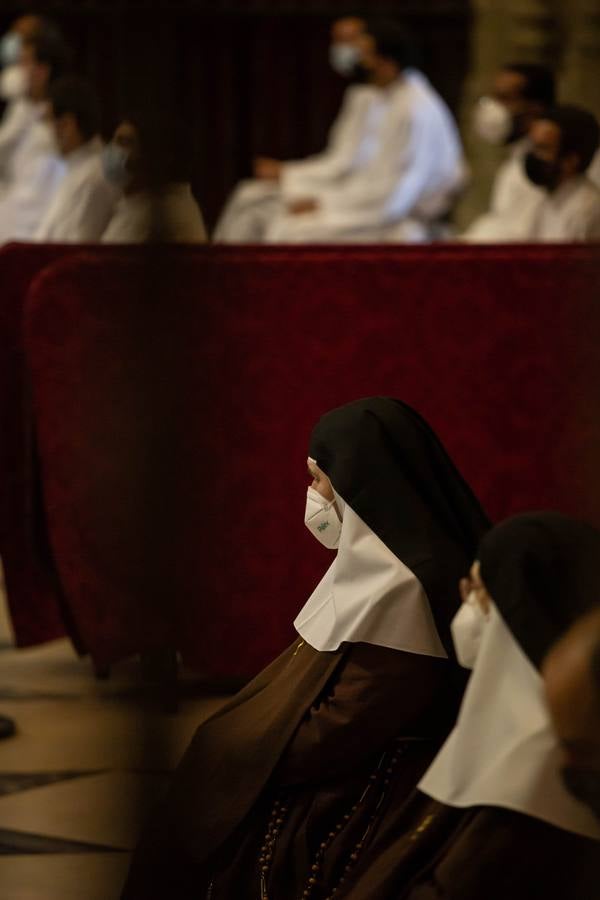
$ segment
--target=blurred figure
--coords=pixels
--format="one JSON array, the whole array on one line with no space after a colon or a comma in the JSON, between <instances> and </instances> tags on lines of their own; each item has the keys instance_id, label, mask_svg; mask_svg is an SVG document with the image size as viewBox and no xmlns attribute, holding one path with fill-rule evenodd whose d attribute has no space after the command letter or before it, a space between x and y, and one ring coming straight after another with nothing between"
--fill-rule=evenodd
<instances>
[{"instance_id":1,"label":"blurred figure","mask_svg":"<svg viewBox=\"0 0 600 900\"><path fill-rule=\"evenodd\" d=\"M450 625L458 661L471 673L454 730L399 815L394 829L375 835L356 866L356 882L348 891L341 889L335 896L349 900L589 900L597 897L600 866L600 824L586 806L566 791L561 772L561 752L547 706L540 667L549 649L598 598L600 590L600 532L586 524L549 511L514 516L491 529L483 538L469 578L461 580L462 606Z\"/></svg>"},{"instance_id":2,"label":"blurred figure","mask_svg":"<svg viewBox=\"0 0 600 900\"><path fill-rule=\"evenodd\" d=\"M532 183L544 189L545 196L536 214L528 238L535 241L560 241L567 242L600 240L600 191L585 174L598 148L600 136L600 127L592 113L574 106L559 106L544 114L534 122L530 129L531 149L524 158L524 167L527 176Z\"/></svg>"},{"instance_id":3,"label":"blurred figure","mask_svg":"<svg viewBox=\"0 0 600 900\"><path fill-rule=\"evenodd\" d=\"M103 144L99 136L100 121L99 110L95 94L90 85L81 78L67 77L55 82L50 89L49 102L49 113L57 147L66 164L66 173L46 213L34 235L35 240L43 242L82 242L99 240L113 213L119 192L105 179L102 161Z\"/></svg>"},{"instance_id":4,"label":"blurred figure","mask_svg":"<svg viewBox=\"0 0 600 900\"><path fill-rule=\"evenodd\" d=\"M368 158L363 166L340 177L335 182L290 203L268 228L266 241L276 243L347 242L414 242L431 240L441 235L440 221L448 212L457 193L465 183L466 171L458 132L449 110L422 73L412 67L416 52L412 39L402 28L391 22L372 25L359 39L361 54L360 61L377 93L369 115L376 124L370 138Z\"/></svg>"},{"instance_id":5,"label":"blurred figure","mask_svg":"<svg viewBox=\"0 0 600 900\"><path fill-rule=\"evenodd\" d=\"M101 239L104 243L140 243L159 237L164 240L175 243L204 243L207 239L206 231L200 210L192 194L189 182L166 179L162 187L152 185L146 157L152 153L152 141L148 134L143 135L143 128L138 117L132 116L123 119L116 128L112 141L103 149L104 176L117 188L124 192L117 202L113 215ZM155 229L158 220L162 234L156 236Z\"/></svg>"},{"instance_id":6,"label":"blurred figure","mask_svg":"<svg viewBox=\"0 0 600 900\"><path fill-rule=\"evenodd\" d=\"M567 633L551 650L543 663L543 671L546 693L554 725L564 753L563 777L568 788L575 796L590 807L600 820L600 606L576 622Z\"/></svg>"},{"instance_id":7,"label":"blurred figure","mask_svg":"<svg viewBox=\"0 0 600 900\"><path fill-rule=\"evenodd\" d=\"M22 137L15 146L10 165L10 182L0 200L0 244L11 240L31 240L65 172L64 165L58 156L52 128L46 119L48 95L50 84L65 71L69 56L67 47L54 28L44 26L33 36L23 39L19 57L26 89L26 98L31 108L31 119Z\"/></svg>"},{"instance_id":8,"label":"blurred figure","mask_svg":"<svg viewBox=\"0 0 600 900\"><path fill-rule=\"evenodd\" d=\"M230 243L261 242L270 221L293 199L332 184L349 173L358 170L366 164L373 152L372 141L378 127L378 117L375 113L377 92L372 85L359 83L365 74L361 69L359 39L364 32L366 22L354 16L337 20L332 27L330 51L330 65L339 75L351 81L345 93L341 109L330 131L327 146L324 151L305 160L284 162L268 158L257 158L254 164L255 178L243 182L236 188L223 213L213 236L215 241Z\"/></svg>"},{"instance_id":9,"label":"blurred figure","mask_svg":"<svg viewBox=\"0 0 600 900\"><path fill-rule=\"evenodd\" d=\"M30 124L35 120L35 104L27 97L27 84L25 70L21 62L22 41L38 34L44 25L43 20L37 16L27 15L15 20L0 41L0 99L6 103L0 123L0 184L4 185L11 180L10 170L11 160L15 150Z\"/></svg>"},{"instance_id":10,"label":"blurred figure","mask_svg":"<svg viewBox=\"0 0 600 900\"><path fill-rule=\"evenodd\" d=\"M595 155L586 173L587 177L600 189L600 150L598 150Z\"/></svg>"},{"instance_id":11,"label":"blurred figure","mask_svg":"<svg viewBox=\"0 0 600 900\"><path fill-rule=\"evenodd\" d=\"M496 75L491 95L480 98L474 112L474 128L479 137L490 144L505 145L508 149L508 156L498 168L492 188L489 210L477 218L461 236L462 240L473 242L502 242L526 240L530 233L533 221L544 198L544 191L528 179L523 169L523 160L530 147L528 131L532 121L555 103L555 86L553 73L543 66L527 64L511 64L503 67Z\"/></svg>"}]
</instances>

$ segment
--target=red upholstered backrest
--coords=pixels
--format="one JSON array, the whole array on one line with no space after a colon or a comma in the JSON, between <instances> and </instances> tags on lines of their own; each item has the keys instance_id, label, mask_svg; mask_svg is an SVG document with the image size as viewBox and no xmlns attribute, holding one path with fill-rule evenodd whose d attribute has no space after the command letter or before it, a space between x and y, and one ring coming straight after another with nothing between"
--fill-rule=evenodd
<instances>
[{"instance_id":1,"label":"red upholstered backrest","mask_svg":"<svg viewBox=\"0 0 600 900\"><path fill-rule=\"evenodd\" d=\"M31 283L43 268L73 251L73 247L12 244L0 248L0 557L3 563L7 593L16 640L20 646L34 644L65 634L65 619L60 607L61 599L51 559L47 553L43 523L40 518L39 497L35 460L35 445L29 398L29 387L24 358L22 320L25 298Z\"/></svg>"},{"instance_id":2,"label":"red upholstered backrest","mask_svg":"<svg viewBox=\"0 0 600 900\"><path fill-rule=\"evenodd\" d=\"M293 617L332 557L303 528L307 444L311 428L322 411L360 396L384 394L402 397L428 419L494 519L525 508L552 507L600 521L600 482L595 472L600 447L598 338L600 265L594 248L530 247L336 248L176 248L156 254L116 250L100 259L89 254L63 261L44 273L31 291L28 314L28 351L35 390L37 424L50 535L59 571L82 636L98 659L116 658L162 638L173 640L198 669L215 674L252 674L289 641Z\"/></svg>"}]
</instances>

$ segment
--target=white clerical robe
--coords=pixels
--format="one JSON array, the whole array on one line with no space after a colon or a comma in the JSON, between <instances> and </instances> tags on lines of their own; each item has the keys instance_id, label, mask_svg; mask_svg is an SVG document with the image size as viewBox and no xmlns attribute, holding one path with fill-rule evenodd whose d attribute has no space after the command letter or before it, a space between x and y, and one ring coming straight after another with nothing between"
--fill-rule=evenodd
<instances>
[{"instance_id":1,"label":"white clerical robe","mask_svg":"<svg viewBox=\"0 0 600 900\"><path fill-rule=\"evenodd\" d=\"M14 160L20 143L25 139L28 129L33 126L38 119L37 104L27 98L19 98L9 102L6 107L0 123L0 184L2 189L6 190L14 179Z\"/></svg>"},{"instance_id":2,"label":"white clerical robe","mask_svg":"<svg viewBox=\"0 0 600 900\"><path fill-rule=\"evenodd\" d=\"M113 216L101 239L102 243L142 243L148 241L156 231L156 238L171 243L206 243L207 236L201 212L192 194L190 185L186 183L172 183L154 196L145 191L139 191L133 194L123 195L117 202Z\"/></svg>"},{"instance_id":3,"label":"white clerical robe","mask_svg":"<svg viewBox=\"0 0 600 900\"><path fill-rule=\"evenodd\" d=\"M548 192L539 209L529 237L531 241L550 242L580 242L600 240L600 191L585 174L571 179L552 192Z\"/></svg>"},{"instance_id":4,"label":"white clerical robe","mask_svg":"<svg viewBox=\"0 0 600 900\"><path fill-rule=\"evenodd\" d=\"M600 189L600 150L598 150L594 156L590 165L586 172L587 177Z\"/></svg>"},{"instance_id":5,"label":"white clerical robe","mask_svg":"<svg viewBox=\"0 0 600 900\"><path fill-rule=\"evenodd\" d=\"M411 242L431 239L436 220L449 211L453 198L466 181L466 167L456 125L446 105L420 72L410 70L378 95L377 132L372 141L374 149L366 165L313 194L319 206L315 212L293 215L284 209L267 229L266 242L279 243L403 241Z\"/></svg>"},{"instance_id":6,"label":"white clerical robe","mask_svg":"<svg viewBox=\"0 0 600 900\"><path fill-rule=\"evenodd\" d=\"M94 242L100 240L114 211L114 207L119 195L115 188L105 179L101 156L103 144L99 138L93 138L84 144L66 158L66 173L44 217L34 235L34 240L41 242Z\"/></svg>"},{"instance_id":7,"label":"white clerical robe","mask_svg":"<svg viewBox=\"0 0 600 900\"><path fill-rule=\"evenodd\" d=\"M366 165L376 150L377 132L380 126L377 109L379 91L370 85L353 85L346 90L340 111L329 133L327 146L323 152L302 160L283 163L279 182L250 179L239 183L227 204L216 227L213 238L216 242L235 243L260 242L270 221L283 209L286 202L310 196L323 187Z\"/></svg>"},{"instance_id":8,"label":"white clerical robe","mask_svg":"<svg viewBox=\"0 0 600 900\"><path fill-rule=\"evenodd\" d=\"M0 199L0 244L15 240L31 240L50 204L66 171L63 161L58 157L53 133L50 125L45 120L46 106L43 102L34 105L31 122L18 142L11 160L10 182Z\"/></svg>"},{"instance_id":9,"label":"white clerical robe","mask_svg":"<svg viewBox=\"0 0 600 900\"><path fill-rule=\"evenodd\" d=\"M546 195L545 190L533 184L526 176L524 166L524 158L531 146L528 139L524 138L512 146L507 157L498 169L494 180L488 211L475 219L461 236L460 240L476 243L513 242L526 241L530 236L537 213Z\"/></svg>"}]
</instances>

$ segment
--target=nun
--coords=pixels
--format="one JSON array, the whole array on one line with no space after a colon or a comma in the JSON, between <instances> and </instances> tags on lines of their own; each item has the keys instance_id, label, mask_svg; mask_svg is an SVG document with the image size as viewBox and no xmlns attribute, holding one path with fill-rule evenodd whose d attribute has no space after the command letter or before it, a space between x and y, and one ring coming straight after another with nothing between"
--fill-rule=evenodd
<instances>
[{"instance_id":1,"label":"nun","mask_svg":"<svg viewBox=\"0 0 600 900\"><path fill-rule=\"evenodd\" d=\"M406 404L390 398L369 398L336 409L321 417L312 434L308 464L311 482L304 521L314 536L337 555L294 622L298 640L198 730L175 775L169 792L136 851L123 897L129 900L176 897L180 900L255 900L321 900L351 873L369 839L403 804L434 757L455 720L466 679L453 654L449 626L459 604L457 580L466 569L489 522L474 495L425 421Z\"/></svg>"},{"instance_id":2,"label":"nun","mask_svg":"<svg viewBox=\"0 0 600 900\"><path fill-rule=\"evenodd\" d=\"M329 893L336 900L496 900L592 900L600 896L600 823L589 808L568 791L562 774L563 757L547 705L540 668L548 649L600 595L600 533L590 526L554 513L531 513L513 517L490 531L483 540L469 579L461 584L464 602L451 627L458 660L472 671L455 727L403 810L380 830L355 871L355 881Z\"/></svg>"}]
</instances>

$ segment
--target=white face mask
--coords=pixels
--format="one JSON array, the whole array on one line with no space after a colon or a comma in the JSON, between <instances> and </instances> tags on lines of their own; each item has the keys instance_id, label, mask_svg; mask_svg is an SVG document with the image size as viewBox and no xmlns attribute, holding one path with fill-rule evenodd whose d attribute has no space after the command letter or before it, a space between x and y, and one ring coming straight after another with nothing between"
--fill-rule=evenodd
<instances>
[{"instance_id":1,"label":"white face mask","mask_svg":"<svg viewBox=\"0 0 600 900\"><path fill-rule=\"evenodd\" d=\"M320 543L329 549L335 549L339 542L342 524L339 518L333 501L328 501L317 491L309 486L307 492L307 501L304 521L307 527Z\"/></svg>"},{"instance_id":2,"label":"white face mask","mask_svg":"<svg viewBox=\"0 0 600 900\"><path fill-rule=\"evenodd\" d=\"M451 632L457 657L459 664L465 668L470 669L474 667L483 635L484 628L488 621L489 617L483 610L476 597L476 593L472 590L451 623Z\"/></svg>"},{"instance_id":3,"label":"white face mask","mask_svg":"<svg viewBox=\"0 0 600 900\"><path fill-rule=\"evenodd\" d=\"M26 70L21 64L14 64L4 68L0 73L0 95L3 100L9 101L18 99L26 95L28 88L28 82Z\"/></svg>"},{"instance_id":4,"label":"white face mask","mask_svg":"<svg viewBox=\"0 0 600 900\"><path fill-rule=\"evenodd\" d=\"M22 38L17 32L9 31L3 35L0 41L0 65L4 67L8 67L18 62L20 56L22 44Z\"/></svg>"},{"instance_id":5,"label":"white face mask","mask_svg":"<svg viewBox=\"0 0 600 900\"><path fill-rule=\"evenodd\" d=\"M335 72L345 77L351 76L360 59L360 54L358 50L354 45L346 43L335 43L330 46L329 60L331 66Z\"/></svg>"},{"instance_id":6,"label":"white face mask","mask_svg":"<svg viewBox=\"0 0 600 900\"><path fill-rule=\"evenodd\" d=\"M475 107L473 121L474 130L479 137L490 144L500 145L505 143L511 133L513 125L512 116L504 104L491 97L484 96L480 98Z\"/></svg>"}]
</instances>

